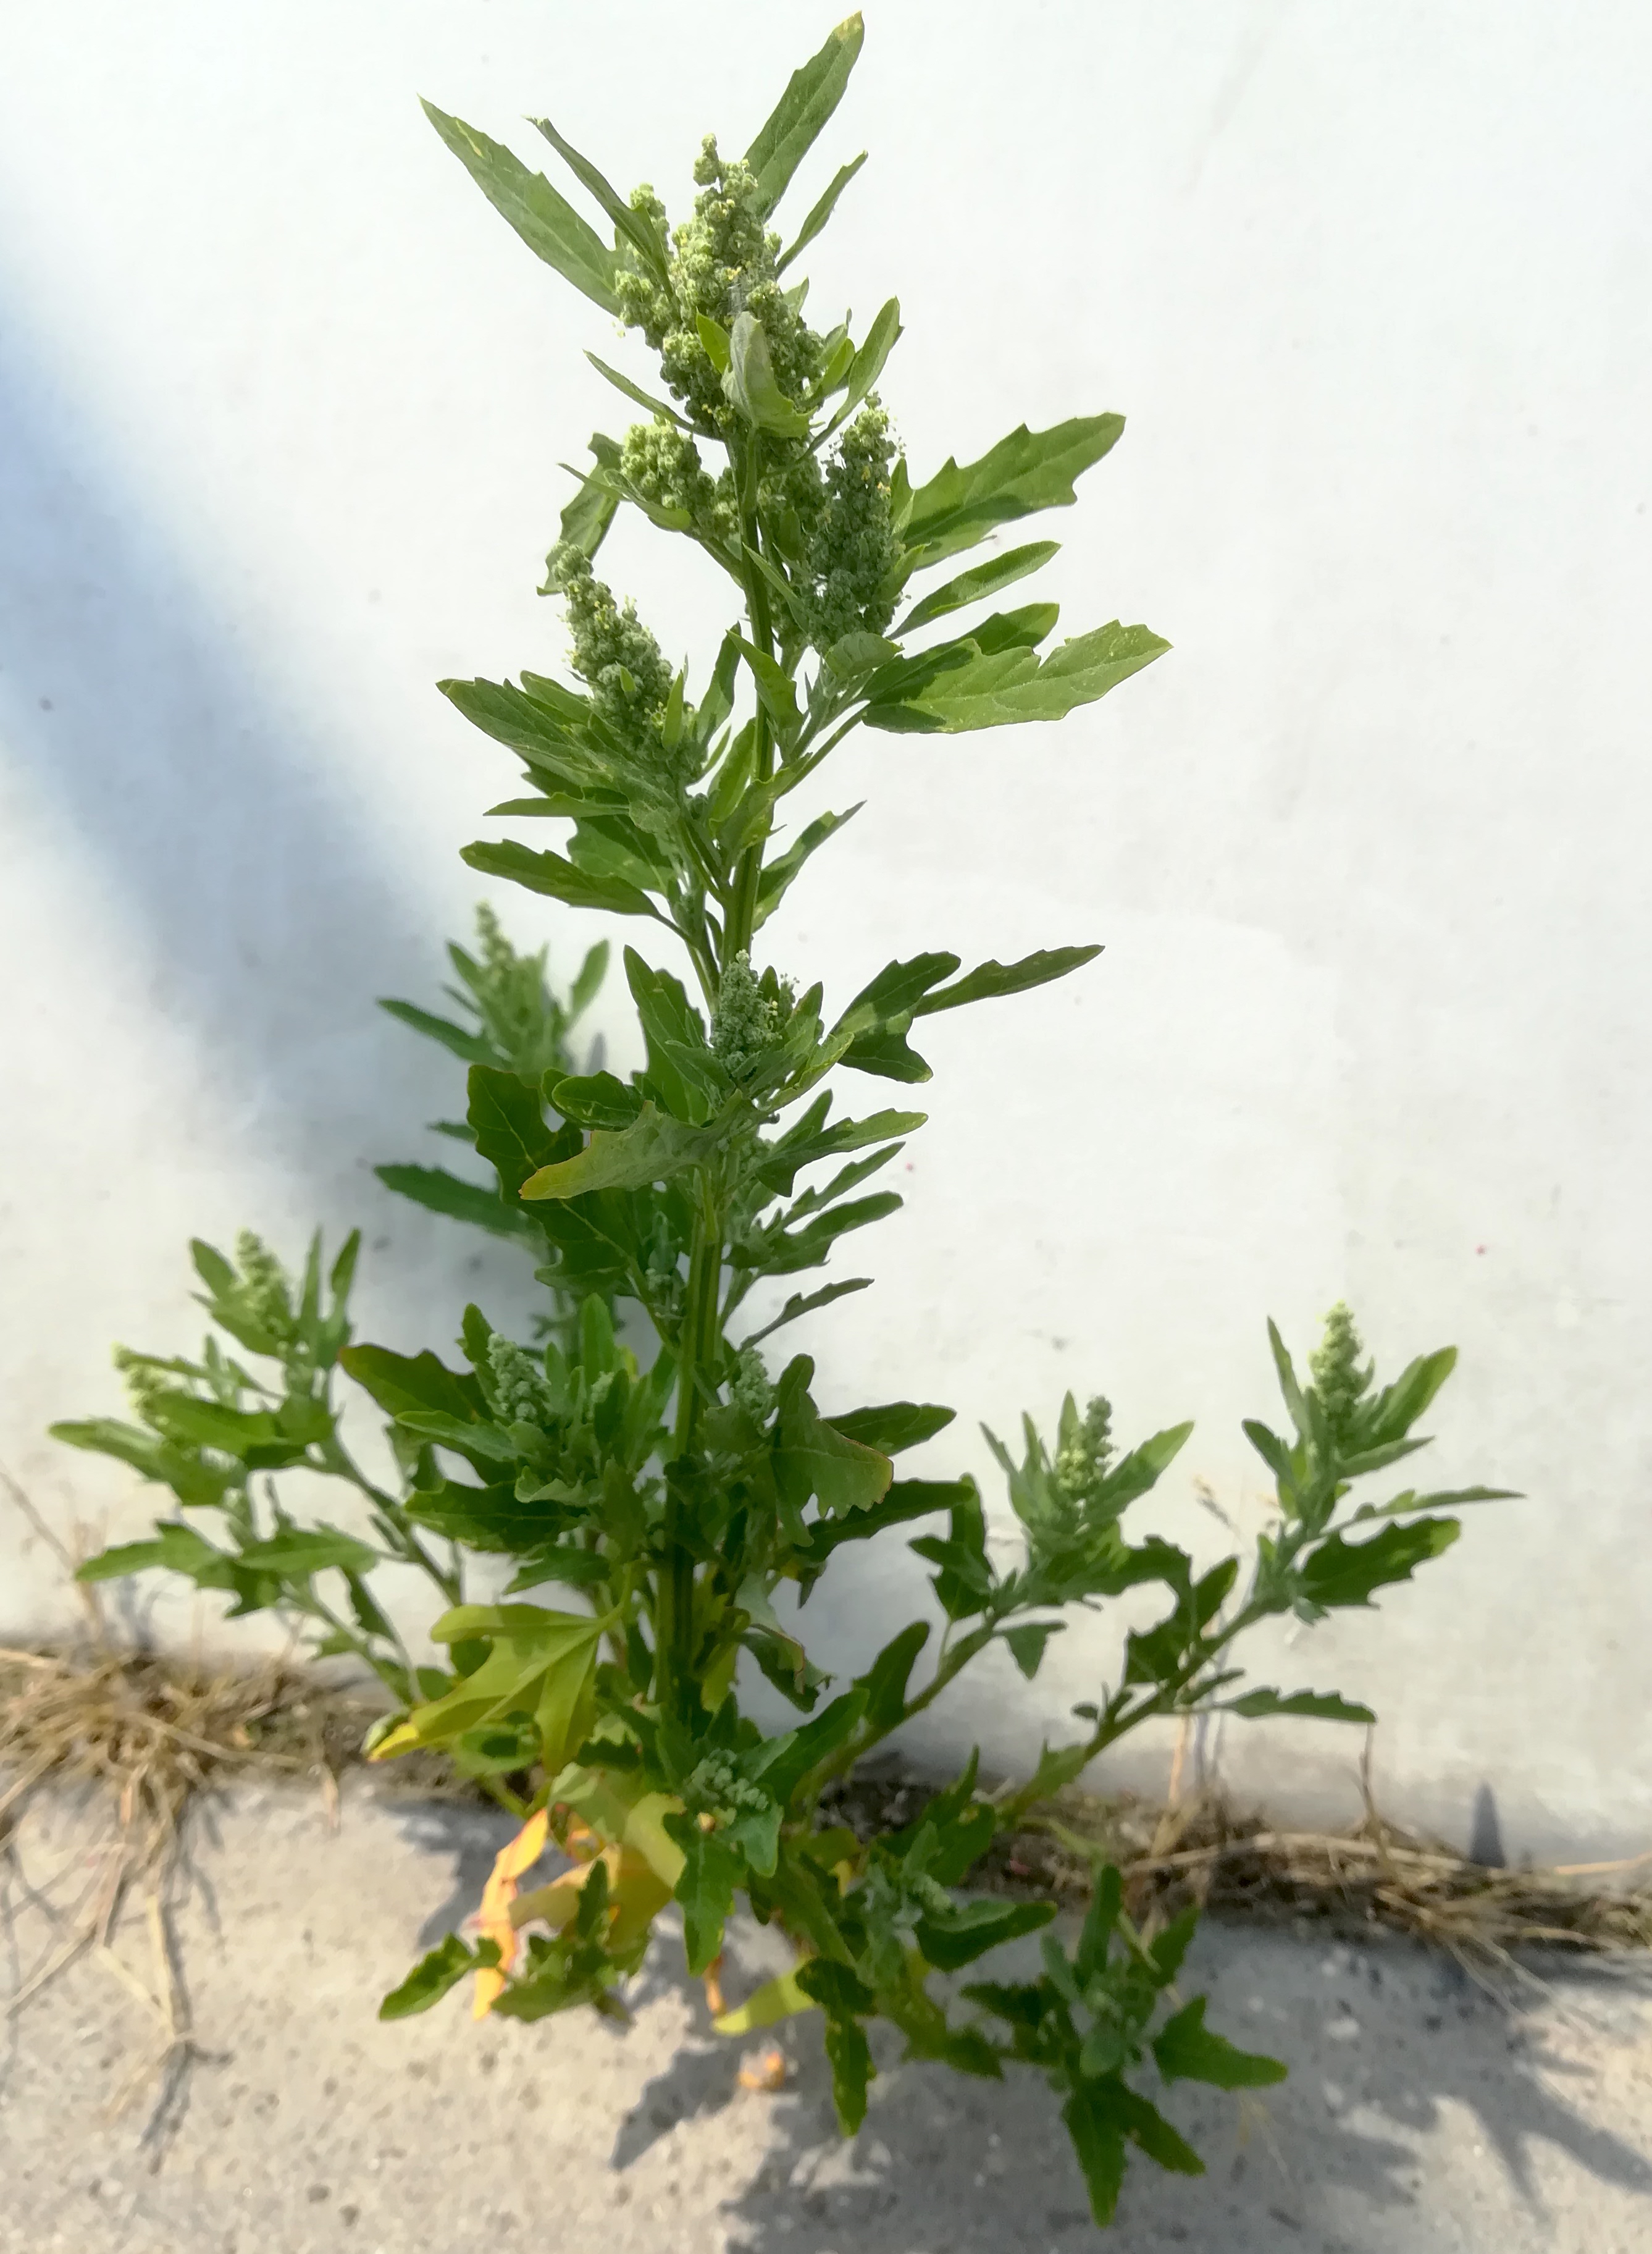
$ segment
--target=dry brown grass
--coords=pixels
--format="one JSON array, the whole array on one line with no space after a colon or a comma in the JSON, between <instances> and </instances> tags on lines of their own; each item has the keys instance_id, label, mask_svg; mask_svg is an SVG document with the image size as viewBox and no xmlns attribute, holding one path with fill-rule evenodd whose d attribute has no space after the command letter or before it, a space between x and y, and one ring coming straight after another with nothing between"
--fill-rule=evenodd
<instances>
[{"instance_id":1,"label":"dry brown grass","mask_svg":"<svg viewBox=\"0 0 1652 2254\"><path fill-rule=\"evenodd\" d=\"M113 1646L91 1590L85 1590L88 1633L79 1649L0 1649L0 1855L29 1796L48 1783L90 1788L108 1810L101 1879L88 1905L3 2007L12 2013L88 1950L153 2014L157 2041L116 2101L117 2109L158 2074L163 2112L196 2053L169 1912L186 1813L195 1795L242 1776L315 1781L336 1821L340 1774L360 1760L362 1735L381 1705L358 1690L327 1689L284 1662L240 1671ZM1008 1893L1051 1892L1081 1904L1100 1861L1118 1865L1134 1915L1155 1925L1193 1901L1218 1915L1354 1936L1397 1932L1447 1950L1480 1980L1507 1993L1526 1978L1516 1953L1539 1947L1604 1955L1652 1948L1652 1853L1624 1863L1552 1868L1490 1869L1382 1816L1363 1774L1365 1815L1340 1833L1283 1829L1236 1806L1219 1788L1181 1791L1184 1744L1172 1765L1167 1805L1130 1795L1104 1798L1067 1793L996 1844L981 1877ZM854 1777L833 1791L831 1815L864 1834L911 1822L929 1794L920 1779L888 1773ZM437 1755L416 1755L374 1778L379 1789L477 1800L481 1794ZM110 1945L122 1904L141 1888L152 1960L152 1982L142 1981ZM13 1498L45 1539L61 1549L13 1486Z\"/></svg>"}]
</instances>

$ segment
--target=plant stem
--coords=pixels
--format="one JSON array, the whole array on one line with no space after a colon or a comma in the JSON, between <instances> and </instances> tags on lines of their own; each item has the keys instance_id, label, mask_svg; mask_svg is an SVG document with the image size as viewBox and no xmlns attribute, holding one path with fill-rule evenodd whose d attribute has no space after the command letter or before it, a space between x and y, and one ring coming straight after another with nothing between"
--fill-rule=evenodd
<instances>
[{"instance_id":1,"label":"plant stem","mask_svg":"<svg viewBox=\"0 0 1652 2254\"><path fill-rule=\"evenodd\" d=\"M695 1444L704 1368L717 1331L723 1250L723 1220L709 1180L703 1177L701 1201L696 1221L683 1317L678 1338L677 1410L673 1453L678 1460L690 1455ZM657 1651L662 1698L680 1705L685 1701L693 1661L694 1559L688 1543L684 1499L675 1487L668 1488L664 1532L666 1552L658 1584Z\"/></svg>"},{"instance_id":2,"label":"plant stem","mask_svg":"<svg viewBox=\"0 0 1652 2254\"><path fill-rule=\"evenodd\" d=\"M766 835L754 838L741 858L726 920L724 949L724 964L749 948L752 938ZM766 655L774 654L774 635L767 584L762 572L747 559L743 562L743 583L754 645ZM747 458L743 486L742 529L746 547L756 550L760 537L755 501L760 462L760 441L754 435ZM756 782L767 782L773 772L774 737L771 718L760 696L757 706L753 773Z\"/></svg>"},{"instance_id":3,"label":"plant stem","mask_svg":"<svg viewBox=\"0 0 1652 2254\"><path fill-rule=\"evenodd\" d=\"M990 1627L975 1630L948 1651L944 1643L932 1680L919 1695L906 1703L898 1720L883 1726L861 1726L846 1744L809 1775L804 1787L800 1788L800 1798L811 1810L827 1785L849 1772L864 1755L904 1723L928 1707L970 1660L993 1639Z\"/></svg>"}]
</instances>

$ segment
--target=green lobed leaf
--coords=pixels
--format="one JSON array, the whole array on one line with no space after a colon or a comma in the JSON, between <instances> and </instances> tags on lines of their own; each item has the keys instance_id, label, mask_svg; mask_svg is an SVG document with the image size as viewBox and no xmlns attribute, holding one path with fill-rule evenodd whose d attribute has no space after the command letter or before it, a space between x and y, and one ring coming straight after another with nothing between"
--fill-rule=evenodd
<instances>
[{"instance_id":1,"label":"green lobed leaf","mask_svg":"<svg viewBox=\"0 0 1652 2254\"><path fill-rule=\"evenodd\" d=\"M604 1623L589 1615L566 1614L530 1605L456 1606L434 1623L429 1634L438 1642L486 1642L486 1657L444 1697L414 1708L405 1721L373 1747L374 1759L385 1759L414 1747L444 1747L486 1724L499 1722L517 1712L531 1712L540 1733L540 1758L548 1773L559 1772L589 1728L592 1685Z\"/></svg>"},{"instance_id":2,"label":"green lobed leaf","mask_svg":"<svg viewBox=\"0 0 1652 2254\"><path fill-rule=\"evenodd\" d=\"M452 1372L428 1349L411 1358L369 1343L348 1347L340 1356L341 1367L392 1418L410 1410L434 1411L467 1419L480 1415L484 1404L475 1379Z\"/></svg>"},{"instance_id":3,"label":"green lobed leaf","mask_svg":"<svg viewBox=\"0 0 1652 2254\"><path fill-rule=\"evenodd\" d=\"M1167 2082L1180 2079L1197 2081L1223 2090L1264 2087L1285 2080L1288 2071L1283 2063L1266 2055L1244 2052L1203 2025L1208 1999L1201 1996L1190 2002L1165 2024L1152 2046L1160 2074Z\"/></svg>"},{"instance_id":4,"label":"green lobed leaf","mask_svg":"<svg viewBox=\"0 0 1652 2254\"><path fill-rule=\"evenodd\" d=\"M129 1466L146 1480L170 1487L186 1506L209 1507L220 1502L228 1488L245 1476L242 1468L216 1467L151 1431L112 1418L56 1422L48 1428L52 1438L67 1445L107 1455Z\"/></svg>"},{"instance_id":5,"label":"green lobed leaf","mask_svg":"<svg viewBox=\"0 0 1652 2254\"><path fill-rule=\"evenodd\" d=\"M446 145L460 160L486 196L535 253L610 314L617 316L621 309L615 288L618 258L543 176L532 172L509 150L426 101L421 106Z\"/></svg>"},{"instance_id":6,"label":"green lobed leaf","mask_svg":"<svg viewBox=\"0 0 1652 2254\"><path fill-rule=\"evenodd\" d=\"M562 1116L587 1130L620 1130L635 1122L644 1107L644 1099L634 1088L620 1082L614 1074L605 1071L592 1075L558 1077L548 1074L547 1100Z\"/></svg>"},{"instance_id":7,"label":"green lobed leaf","mask_svg":"<svg viewBox=\"0 0 1652 2254\"><path fill-rule=\"evenodd\" d=\"M919 1445L942 1431L955 1419L956 1411L941 1404L920 1404L902 1401L836 1415L829 1420L837 1432L864 1445L892 1455Z\"/></svg>"},{"instance_id":8,"label":"green lobed leaf","mask_svg":"<svg viewBox=\"0 0 1652 2254\"><path fill-rule=\"evenodd\" d=\"M632 1124L618 1131L595 1130L583 1151L562 1161L542 1167L522 1183L520 1193L524 1200L564 1200L606 1189L634 1189L663 1181L706 1158L718 1144L717 1130L689 1127L647 1102Z\"/></svg>"},{"instance_id":9,"label":"green lobed leaf","mask_svg":"<svg viewBox=\"0 0 1652 2254\"><path fill-rule=\"evenodd\" d=\"M1050 1900L1018 1902L981 1900L959 1907L948 1919L928 1915L918 1922L914 1936L924 1958L939 1971L950 1972L961 1970L993 1949L1044 1928L1057 1915L1057 1904Z\"/></svg>"},{"instance_id":10,"label":"green lobed leaf","mask_svg":"<svg viewBox=\"0 0 1652 2254\"><path fill-rule=\"evenodd\" d=\"M681 1850L684 1862L674 1892L682 1910L685 1951L690 1974L704 1975L722 1952L724 1923L733 1907L735 1887L743 1872L742 1858L719 1833L701 1831L693 1816L668 1814L662 1818L664 1830Z\"/></svg>"},{"instance_id":11,"label":"green lobed leaf","mask_svg":"<svg viewBox=\"0 0 1652 2254\"><path fill-rule=\"evenodd\" d=\"M380 1552L371 1545L330 1526L310 1527L285 1526L267 1539L242 1545L237 1562L248 1568L302 1580L318 1572L334 1568L358 1574L367 1573L383 1561Z\"/></svg>"},{"instance_id":12,"label":"green lobed leaf","mask_svg":"<svg viewBox=\"0 0 1652 2254\"><path fill-rule=\"evenodd\" d=\"M480 873L514 882L531 891L560 900L571 906L598 909L619 914L657 917L658 912L643 891L621 878L592 874L550 850L535 850L513 841L478 841L461 849L460 859Z\"/></svg>"},{"instance_id":13,"label":"green lobed leaf","mask_svg":"<svg viewBox=\"0 0 1652 2254\"><path fill-rule=\"evenodd\" d=\"M811 1720L767 1740L744 1762L748 1776L785 1807L808 1772L838 1751L850 1739L865 1711L868 1693L858 1685L836 1698Z\"/></svg>"},{"instance_id":14,"label":"green lobed leaf","mask_svg":"<svg viewBox=\"0 0 1652 2254\"><path fill-rule=\"evenodd\" d=\"M1124 2128L1115 2091L1122 2093L1122 2085L1082 2082L1068 2097L1060 2110L1085 2180L1095 2222L1103 2229L1112 2222L1123 2182L1126 2161Z\"/></svg>"},{"instance_id":15,"label":"green lobed leaf","mask_svg":"<svg viewBox=\"0 0 1652 2254\"><path fill-rule=\"evenodd\" d=\"M380 2020L394 2020L411 2016L430 2009L466 1975L485 1960L464 1942L458 1935L450 1933L412 1969L404 1980L384 1998L377 2012Z\"/></svg>"},{"instance_id":16,"label":"green lobed leaf","mask_svg":"<svg viewBox=\"0 0 1652 2254\"><path fill-rule=\"evenodd\" d=\"M1382 1505L1362 1505L1354 1512L1351 1522L1412 1515L1422 1512L1450 1510L1477 1503L1498 1500L1522 1499L1519 1491L1496 1489L1485 1487L1474 1487L1463 1489L1421 1493L1410 1489Z\"/></svg>"},{"instance_id":17,"label":"green lobed leaf","mask_svg":"<svg viewBox=\"0 0 1652 2254\"><path fill-rule=\"evenodd\" d=\"M1460 1536L1460 1525L1450 1518L1425 1518L1407 1522L1390 1522L1376 1536L1359 1544L1350 1543L1340 1533L1330 1534L1304 1558L1298 1567L1302 1593L1311 1604L1328 1609L1368 1605L1376 1589L1410 1578L1418 1565L1442 1554Z\"/></svg>"},{"instance_id":18,"label":"green lobed leaf","mask_svg":"<svg viewBox=\"0 0 1652 2254\"><path fill-rule=\"evenodd\" d=\"M876 1997L849 1968L824 1956L815 1956L795 1969L797 1985L826 2012L825 2045L833 2076L834 2098L840 2126L845 2135L852 2135L864 2120L868 2085L875 2071L860 2019L875 2010Z\"/></svg>"},{"instance_id":19,"label":"green lobed leaf","mask_svg":"<svg viewBox=\"0 0 1652 2254\"><path fill-rule=\"evenodd\" d=\"M822 1514L829 1518L868 1510L884 1498L892 1480L892 1466L887 1456L843 1434L822 1418L807 1390L814 1371L813 1358L800 1354L788 1364L777 1384L778 1412L773 1446L774 1474L783 1502L799 1511L812 1496L818 1500Z\"/></svg>"},{"instance_id":20,"label":"green lobed leaf","mask_svg":"<svg viewBox=\"0 0 1652 2254\"><path fill-rule=\"evenodd\" d=\"M581 472L564 465L578 481L574 497L564 507L559 518L559 545L573 549L588 558L595 558L618 511L619 497L604 471Z\"/></svg>"},{"instance_id":21,"label":"green lobed leaf","mask_svg":"<svg viewBox=\"0 0 1652 2254\"><path fill-rule=\"evenodd\" d=\"M939 472L914 493L904 536L908 548L924 550L924 561L934 561L976 543L999 523L1075 501L1074 480L1111 450L1124 428L1122 416L1074 417L1046 430L1033 433L1023 424L976 462L962 467L950 457Z\"/></svg>"},{"instance_id":22,"label":"green lobed leaf","mask_svg":"<svg viewBox=\"0 0 1652 2254\"><path fill-rule=\"evenodd\" d=\"M568 1126L555 1130L544 1121L540 1095L513 1073L479 1065L467 1074L467 1118L479 1155L495 1167L506 1198L515 1198L524 1180L537 1169L570 1153L578 1145L578 1130Z\"/></svg>"},{"instance_id":23,"label":"green lobed leaf","mask_svg":"<svg viewBox=\"0 0 1652 2254\"><path fill-rule=\"evenodd\" d=\"M864 1676L856 1678L857 1687L865 1690L865 1719L880 1731L891 1729L904 1717L911 1671L930 1635L930 1623L920 1620L909 1624L886 1645Z\"/></svg>"},{"instance_id":24,"label":"green lobed leaf","mask_svg":"<svg viewBox=\"0 0 1652 2254\"><path fill-rule=\"evenodd\" d=\"M887 731L962 732L992 726L1061 719L1079 706L1096 701L1161 655L1171 645L1144 626L1124 626L1117 620L1064 643L1041 662L1032 650L1015 648L984 654L948 670L922 690L896 704L871 704L862 717L868 725Z\"/></svg>"},{"instance_id":25,"label":"green lobed leaf","mask_svg":"<svg viewBox=\"0 0 1652 2254\"><path fill-rule=\"evenodd\" d=\"M444 1170L409 1164L395 1164L375 1166L374 1174L386 1187L430 1211L477 1226L505 1237L519 1241L536 1235L518 1212L503 1201L495 1189L466 1180Z\"/></svg>"},{"instance_id":26,"label":"green lobed leaf","mask_svg":"<svg viewBox=\"0 0 1652 2254\"><path fill-rule=\"evenodd\" d=\"M1322 1694L1304 1690L1284 1696L1270 1687L1250 1691L1235 1699L1222 1702L1215 1711L1231 1712L1245 1718L1296 1717L1370 1725L1377 1719L1373 1711L1362 1704L1349 1701L1336 1694Z\"/></svg>"},{"instance_id":27,"label":"green lobed leaf","mask_svg":"<svg viewBox=\"0 0 1652 2254\"><path fill-rule=\"evenodd\" d=\"M1097 944L1038 951L1007 966L990 960L948 986L931 991L914 1004L912 1014L916 1018L985 999L995 998L1026 991L1064 976L1096 958L1103 949Z\"/></svg>"},{"instance_id":28,"label":"green lobed leaf","mask_svg":"<svg viewBox=\"0 0 1652 2254\"><path fill-rule=\"evenodd\" d=\"M838 1236L874 1223L900 1209L903 1201L899 1193L886 1191L850 1201L814 1217L799 1228L778 1230L736 1250L732 1264L749 1269L753 1274L780 1275L794 1273L826 1260Z\"/></svg>"},{"instance_id":29,"label":"green lobed leaf","mask_svg":"<svg viewBox=\"0 0 1652 2254\"><path fill-rule=\"evenodd\" d=\"M200 1569L215 1570L228 1556L186 1525L158 1524L153 1538L113 1546L82 1562L74 1572L75 1581L90 1585L156 1568L179 1572L198 1579Z\"/></svg>"},{"instance_id":30,"label":"green lobed leaf","mask_svg":"<svg viewBox=\"0 0 1652 2254\"><path fill-rule=\"evenodd\" d=\"M1021 1674L1028 1680L1035 1678L1050 1637L1064 1630L1066 1624L1058 1620L1018 1625L1004 1630L1003 1637Z\"/></svg>"},{"instance_id":31,"label":"green lobed leaf","mask_svg":"<svg viewBox=\"0 0 1652 2254\"><path fill-rule=\"evenodd\" d=\"M787 850L764 866L760 878L758 899L753 921L753 932L761 928L776 908L811 855L859 811L861 802L841 814L826 812L809 823Z\"/></svg>"},{"instance_id":32,"label":"green lobed leaf","mask_svg":"<svg viewBox=\"0 0 1652 2254\"><path fill-rule=\"evenodd\" d=\"M782 738L788 740L799 726L801 717L793 681L774 657L757 648L741 634L732 637L752 673L757 694Z\"/></svg>"},{"instance_id":33,"label":"green lobed leaf","mask_svg":"<svg viewBox=\"0 0 1652 2254\"><path fill-rule=\"evenodd\" d=\"M864 42L864 22L858 10L835 27L819 51L791 75L782 95L746 152L746 160L755 175L760 206L765 214L774 208L800 164L837 107Z\"/></svg>"}]
</instances>

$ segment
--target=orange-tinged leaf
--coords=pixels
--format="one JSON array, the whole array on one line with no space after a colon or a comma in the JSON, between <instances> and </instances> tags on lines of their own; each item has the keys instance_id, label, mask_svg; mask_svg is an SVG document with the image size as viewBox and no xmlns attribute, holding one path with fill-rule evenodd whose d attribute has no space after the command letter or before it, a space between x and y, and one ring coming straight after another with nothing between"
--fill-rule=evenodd
<instances>
[{"instance_id":1,"label":"orange-tinged leaf","mask_svg":"<svg viewBox=\"0 0 1652 2254\"><path fill-rule=\"evenodd\" d=\"M517 1953L515 1923L511 1914L521 1878L543 1852L549 1829L549 1810L542 1808L529 1818L516 1837L500 1851L484 1891L476 1922L480 1936L495 1942L500 1951L499 1965L480 1968L476 1974L472 2016L478 2020L487 2015L506 1984L506 1978Z\"/></svg>"},{"instance_id":2,"label":"orange-tinged leaf","mask_svg":"<svg viewBox=\"0 0 1652 2254\"><path fill-rule=\"evenodd\" d=\"M558 1931L572 1919L584 1887L598 1860L606 1866L608 1879L611 1940L619 1950L645 1934L661 1910L673 1895L645 1858L632 1849L617 1844L607 1846L593 1859L511 1903L509 1914L514 1928L541 1921Z\"/></svg>"}]
</instances>

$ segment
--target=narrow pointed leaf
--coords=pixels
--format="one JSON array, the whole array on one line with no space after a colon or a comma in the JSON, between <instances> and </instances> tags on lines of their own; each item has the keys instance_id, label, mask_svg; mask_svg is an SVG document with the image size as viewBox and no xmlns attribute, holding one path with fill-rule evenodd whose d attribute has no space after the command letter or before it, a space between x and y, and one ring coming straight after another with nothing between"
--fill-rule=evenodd
<instances>
[{"instance_id":1,"label":"narrow pointed leaf","mask_svg":"<svg viewBox=\"0 0 1652 2254\"><path fill-rule=\"evenodd\" d=\"M601 206L619 233L626 237L660 282L669 278L666 248L655 222L633 209L596 166L569 144L546 117L531 121L564 158Z\"/></svg>"},{"instance_id":2,"label":"narrow pointed leaf","mask_svg":"<svg viewBox=\"0 0 1652 2254\"><path fill-rule=\"evenodd\" d=\"M872 1278L853 1278L830 1284L808 1294L794 1294L787 1302L780 1313L742 1342L746 1345L755 1345L804 1315L829 1305L836 1299L871 1287Z\"/></svg>"},{"instance_id":3,"label":"narrow pointed leaf","mask_svg":"<svg viewBox=\"0 0 1652 2254\"><path fill-rule=\"evenodd\" d=\"M488 1062L493 1053L487 1042L480 1035L402 1000L381 998L377 1005L400 1022L429 1039L433 1040L468 1063Z\"/></svg>"},{"instance_id":4,"label":"narrow pointed leaf","mask_svg":"<svg viewBox=\"0 0 1652 2254\"><path fill-rule=\"evenodd\" d=\"M776 262L776 274L782 272L823 229L828 223L844 189L867 161L867 152L863 151L849 164L840 168L827 189L808 213L797 235Z\"/></svg>"},{"instance_id":5,"label":"narrow pointed leaf","mask_svg":"<svg viewBox=\"0 0 1652 2254\"><path fill-rule=\"evenodd\" d=\"M647 391L592 352L587 350L584 356L601 375L624 396L654 416L666 419L682 430L688 430L690 426L665 402Z\"/></svg>"},{"instance_id":6,"label":"narrow pointed leaf","mask_svg":"<svg viewBox=\"0 0 1652 2254\"><path fill-rule=\"evenodd\" d=\"M846 420L871 392L902 332L898 299L891 298L881 307L848 370L845 398L834 420L834 427Z\"/></svg>"},{"instance_id":7,"label":"narrow pointed leaf","mask_svg":"<svg viewBox=\"0 0 1652 2254\"><path fill-rule=\"evenodd\" d=\"M820 50L792 75L782 95L746 152L746 159L756 178L760 206L765 214L774 208L800 164L837 107L864 41L864 23L858 10L833 29Z\"/></svg>"},{"instance_id":8,"label":"narrow pointed leaf","mask_svg":"<svg viewBox=\"0 0 1652 2254\"><path fill-rule=\"evenodd\" d=\"M536 254L606 311L617 316L621 309L615 288L617 256L542 175L532 172L509 150L426 101L422 107L444 141L466 167L486 197Z\"/></svg>"}]
</instances>

